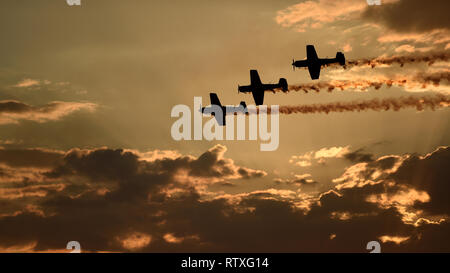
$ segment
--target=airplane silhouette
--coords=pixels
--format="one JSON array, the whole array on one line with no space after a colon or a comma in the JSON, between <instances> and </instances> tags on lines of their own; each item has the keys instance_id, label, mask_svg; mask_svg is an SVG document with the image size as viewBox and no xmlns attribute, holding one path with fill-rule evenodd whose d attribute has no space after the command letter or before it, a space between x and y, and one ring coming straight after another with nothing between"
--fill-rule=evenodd
<instances>
[{"instance_id":1,"label":"airplane silhouette","mask_svg":"<svg viewBox=\"0 0 450 273\"><path fill-rule=\"evenodd\" d=\"M216 93L210 93L210 98L211 106L207 107L203 107L200 109L201 113L213 115L220 126L222 126L226 125L226 115L230 114L234 114L239 112L244 113L246 113L247 109L247 105L246 105L245 101L241 101L239 105L240 106L222 106L222 105ZM216 115L215 111L217 111L217 107L215 110L212 106L219 106L222 111L222 115Z\"/></svg>"},{"instance_id":2,"label":"airplane silhouette","mask_svg":"<svg viewBox=\"0 0 450 273\"><path fill-rule=\"evenodd\" d=\"M295 61L293 60L292 64L294 71L296 67L308 67L309 72L312 80L319 79L321 67L328 64L334 63L338 63L343 66L345 65L345 55L341 52L336 52L336 58L318 58L316 51L313 45L307 45L306 49L307 53L307 60L301 60Z\"/></svg>"},{"instance_id":3,"label":"airplane silhouette","mask_svg":"<svg viewBox=\"0 0 450 273\"><path fill-rule=\"evenodd\" d=\"M253 96L256 105L262 105L264 100L264 92L267 90L275 91L273 90L279 88L284 91L288 91L288 86L286 78L280 78L278 84L262 84L257 70L250 70L250 78L251 84L246 86L238 86L238 92L247 93L251 92Z\"/></svg>"}]
</instances>

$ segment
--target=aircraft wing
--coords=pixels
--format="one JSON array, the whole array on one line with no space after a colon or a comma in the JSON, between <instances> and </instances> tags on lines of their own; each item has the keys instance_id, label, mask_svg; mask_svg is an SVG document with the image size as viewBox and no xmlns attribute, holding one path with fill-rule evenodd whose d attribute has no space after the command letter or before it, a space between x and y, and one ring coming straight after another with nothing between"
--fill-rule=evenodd
<instances>
[{"instance_id":1,"label":"aircraft wing","mask_svg":"<svg viewBox=\"0 0 450 273\"><path fill-rule=\"evenodd\" d=\"M311 79L316 80L314 79L319 79L321 66L319 65L316 65L312 66L308 66L309 73L311 77Z\"/></svg>"},{"instance_id":2,"label":"aircraft wing","mask_svg":"<svg viewBox=\"0 0 450 273\"><path fill-rule=\"evenodd\" d=\"M251 85L255 87L260 85L262 84L258 73L257 70L250 70L250 77Z\"/></svg>"},{"instance_id":3,"label":"aircraft wing","mask_svg":"<svg viewBox=\"0 0 450 273\"><path fill-rule=\"evenodd\" d=\"M264 100L264 90L253 90L252 93L254 100L256 105L262 105Z\"/></svg>"},{"instance_id":4,"label":"aircraft wing","mask_svg":"<svg viewBox=\"0 0 450 273\"><path fill-rule=\"evenodd\" d=\"M318 58L316 51L313 45L307 45L307 59L312 61L313 60L317 60Z\"/></svg>"}]
</instances>

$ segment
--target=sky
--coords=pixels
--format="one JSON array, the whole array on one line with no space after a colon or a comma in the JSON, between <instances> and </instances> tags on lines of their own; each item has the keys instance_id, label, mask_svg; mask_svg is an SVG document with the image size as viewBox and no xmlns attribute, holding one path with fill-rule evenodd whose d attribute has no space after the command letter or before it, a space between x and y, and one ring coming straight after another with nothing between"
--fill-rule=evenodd
<instances>
[{"instance_id":1,"label":"sky","mask_svg":"<svg viewBox=\"0 0 450 273\"><path fill-rule=\"evenodd\" d=\"M368 241L380 241L382 252L449 252L449 213L450 113L448 108L450 97L450 19L444 11L450 8L449 1L384 0L380 6L369 6L365 0L277 0L224 0L158 1L81 0L81 6L70 6L63 0L6 0L0 11L0 181L0 252L65 252L68 241L78 241L85 252L365 252ZM369 105L367 109L279 115L279 147L273 151L260 151L261 140L174 140L170 130L177 118L171 117L172 107L185 104L194 112L194 97L202 97L204 105L209 105L209 92L216 92L224 105L253 104L252 94L237 93L237 86L250 84L249 69L257 69L263 83L276 83L282 76L290 84L289 92L265 92L265 104L296 109L307 106L366 105L381 101L391 101L398 106L401 100L419 100L410 107L384 110ZM348 65L324 67L319 80L312 80L306 69L292 69L291 61L306 58L306 47L314 44L319 57L334 57L339 50L345 54ZM420 108L424 100L439 100L430 107Z\"/></svg>"}]
</instances>

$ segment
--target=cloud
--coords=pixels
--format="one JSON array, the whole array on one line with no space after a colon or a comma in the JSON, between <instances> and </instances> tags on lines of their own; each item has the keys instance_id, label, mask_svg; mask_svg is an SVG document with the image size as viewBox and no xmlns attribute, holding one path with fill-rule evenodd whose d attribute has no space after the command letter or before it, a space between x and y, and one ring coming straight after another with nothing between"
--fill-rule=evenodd
<instances>
[{"instance_id":1,"label":"cloud","mask_svg":"<svg viewBox=\"0 0 450 273\"><path fill-rule=\"evenodd\" d=\"M352 46L349 44L345 44L342 48L344 52L348 52L352 51Z\"/></svg>"},{"instance_id":2,"label":"cloud","mask_svg":"<svg viewBox=\"0 0 450 273\"><path fill-rule=\"evenodd\" d=\"M320 158L341 158L346 154L349 152L349 146L344 146L346 147L339 147L323 148L315 152L315 156L313 156L317 159Z\"/></svg>"},{"instance_id":3,"label":"cloud","mask_svg":"<svg viewBox=\"0 0 450 273\"><path fill-rule=\"evenodd\" d=\"M101 187L111 188L118 187L122 188L123 192L116 192L115 198L127 198L121 195L130 192L135 192L136 199L145 198L151 192L160 191L167 195L177 195L190 188L201 190L211 184L232 184L232 180L259 178L268 174L264 171L256 170L236 165L233 160L225 157L226 147L222 145L216 145L198 157L187 155L182 155L176 152L166 153L157 152L158 157L153 157L156 152L141 153L119 149L114 150L106 148L91 150L74 149L66 153L64 157L54 169L45 173L48 178L55 179L66 177L81 177ZM148 154L152 154L153 160L149 161Z\"/></svg>"},{"instance_id":4,"label":"cloud","mask_svg":"<svg viewBox=\"0 0 450 273\"><path fill-rule=\"evenodd\" d=\"M70 215L79 215L81 222L94 220L93 224L104 226L99 221L103 221L112 227L103 227L106 233L93 240L98 247L136 251L149 245L147 238L153 238L153 234L138 228L131 230L120 228L110 221L118 217L122 217L128 214L134 219L142 208L152 215L156 222L150 225L160 226L159 220L164 214L159 213L161 204L147 210L147 199L151 196L151 202L161 203L160 198L174 197L187 194L194 190L195 184L185 184L184 178L180 178L179 173L187 171L193 182L200 177L203 183L239 179L260 178L265 172L237 166L231 159L223 158L227 147L220 145L216 145L197 158L189 155L180 155L174 158L174 153L169 153L166 158L159 152L142 153L142 155L159 154L149 162L148 157L140 158L140 154L119 149L115 150L104 148L92 150L73 149L62 156L59 152L55 152L56 163L46 158L51 157L46 151L38 149L31 151L32 156L41 155L45 162L44 167L53 164L52 171L37 171L38 179L29 179L27 184L22 184L19 180L11 181L17 191L25 191L28 185L39 186L39 194L29 195L17 195L13 198L23 200L10 208L4 206L1 219L15 216L19 218L23 217L31 221L44 215L48 219L49 215L59 214L52 220L40 222L44 225L54 225L53 220L58 222L72 221ZM12 159L7 161L8 164L14 166L15 170L22 169L29 172L39 164L32 160L23 162ZM184 238L183 243L198 240L196 236L190 235L183 236L173 233L174 238ZM24 202L33 204L39 208L40 213L28 210L23 206ZM0 200L9 200L12 193L0 190ZM16 157L31 152L12 150L7 153ZM54 183L64 180L62 189L43 185ZM83 207L92 208L92 213L79 213L81 202ZM106 206L111 206L115 208L109 216L103 215ZM137 227L132 220L124 222L124 227L128 226ZM78 232L69 227L68 233L74 233L74 238L78 236ZM97 220L90 218L98 212L102 216ZM166 193L171 190L179 191L175 196ZM88 230L83 230L80 236L86 238ZM36 249L47 248L41 244L37 244ZM60 206L67 208L67 213L60 210ZM121 232L107 233L111 229ZM103 218L112 216L109 220ZM210 159L210 163L204 162Z\"/></svg>"},{"instance_id":5,"label":"cloud","mask_svg":"<svg viewBox=\"0 0 450 273\"><path fill-rule=\"evenodd\" d=\"M450 42L450 31L446 29L438 29L427 32L417 33L413 32L409 33L385 32L378 37L377 41L383 44L390 43L396 43L405 42L421 44L425 44L439 48L440 45ZM448 49L444 47L444 50Z\"/></svg>"},{"instance_id":6,"label":"cloud","mask_svg":"<svg viewBox=\"0 0 450 273\"><path fill-rule=\"evenodd\" d=\"M135 233L130 234L123 238L117 238L117 239L124 248L128 250L135 251L143 248L149 245L152 237L148 234L135 232Z\"/></svg>"},{"instance_id":7,"label":"cloud","mask_svg":"<svg viewBox=\"0 0 450 273\"><path fill-rule=\"evenodd\" d=\"M382 5L369 5L364 1L355 0L340 2L329 0L319 0L317 1L306 1L289 7L278 12L275 19L277 23L284 27L292 28L297 31L304 32L318 28L328 27L341 30L345 33L353 32L355 36L362 37L361 45L366 45L378 35L378 43L394 43L395 48L399 48L395 44L399 42L406 42L418 44L418 48L422 48L421 52L433 49L441 49L450 41L449 18L440 11L448 7L449 3L445 0L434 1L430 4L421 0L384 0ZM397 50L412 50L405 45ZM333 39L340 39L339 35ZM338 34L342 31L333 31ZM422 49L424 42L426 47Z\"/></svg>"},{"instance_id":8,"label":"cloud","mask_svg":"<svg viewBox=\"0 0 450 273\"><path fill-rule=\"evenodd\" d=\"M64 152L60 151L44 149L40 148L26 149L8 149L0 148L0 164L4 164L13 167L33 167L42 168L47 167L49 168L55 166L55 164L63 158Z\"/></svg>"},{"instance_id":9,"label":"cloud","mask_svg":"<svg viewBox=\"0 0 450 273\"><path fill-rule=\"evenodd\" d=\"M323 24L330 23L340 20L347 20L351 18L355 18L368 4L363 2L365 1L353 0L338 2L331 0L321 0L317 1L306 1L289 7L278 12L276 18L277 23L284 27L296 27L298 31L303 32L307 28L317 28L322 26Z\"/></svg>"},{"instance_id":10,"label":"cloud","mask_svg":"<svg viewBox=\"0 0 450 273\"><path fill-rule=\"evenodd\" d=\"M363 148L350 152L347 153L343 156L347 159L353 162L366 162L373 161L374 159L372 154L370 153L364 152L364 150Z\"/></svg>"},{"instance_id":11,"label":"cloud","mask_svg":"<svg viewBox=\"0 0 450 273\"><path fill-rule=\"evenodd\" d=\"M443 0L437 0L428 2L420 0L400 0L395 2L389 3L383 2L383 5L377 6L370 6L362 13L362 17L367 20L377 23L381 23L390 29L400 32L419 32L428 31L445 28L448 29L450 26L450 19L445 12L441 10L450 10L450 5L449 1Z\"/></svg>"},{"instance_id":12,"label":"cloud","mask_svg":"<svg viewBox=\"0 0 450 273\"><path fill-rule=\"evenodd\" d=\"M97 107L97 105L93 103L81 102L67 102L55 101L42 106L33 106L19 101L11 100L0 101L0 125L3 124L17 123L21 120L26 120L40 122L39 123L58 120L74 112L83 110L90 111L94 111Z\"/></svg>"},{"instance_id":13,"label":"cloud","mask_svg":"<svg viewBox=\"0 0 450 273\"><path fill-rule=\"evenodd\" d=\"M14 87L23 88L31 87L33 86L37 86L41 84L41 82L37 80L31 79L23 79L23 80L17 83Z\"/></svg>"},{"instance_id":14,"label":"cloud","mask_svg":"<svg viewBox=\"0 0 450 273\"><path fill-rule=\"evenodd\" d=\"M429 3L421 0L400 0L392 3L383 3L383 5L369 7L361 14L361 18L365 21L373 23L382 26L385 30L377 40L382 43L389 43L408 42L413 44L398 46L396 51L407 50L408 52L417 51L428 51L432 49L443 48L450 40L450 18L440 11L450 8L449 2L444 0L437 0ZM415 49L415 43L420 47L426 45L426 48Z\"/></svg>"},{"instance_id":15,"label":"cloud","mask_svg":"<svg viewBox=\"0 0 450 273\"><path fill-rule=\"evenodd\" d=\"M320 149L316 151L311 151L301 155L297 156L292 156L289 161L291 163L301 167L307 167L313 164L321 163L323 164L327 158L341 158L349 152L349 145L344 147L331 147L329 148L325 147Z\"/></svg>"},{"instance_id":16,"label":"cloud","mask_svg":"<svg viewBox=\"0 0 450 273\"><path fill-rule=\"evenodd\" d=\"M393 236L385 235L378 238L384 243L388 242L392 242L396 244L400 244L408 240L409 238L410 237L405 237Z\"/></svg>"},{"instance_id":17,"label":"cloud","mask_svg":"<svg viewBox=\"0 0 450 273\"><path fill-rule=\"evenodd\" d=\"M307 174L302 174L301 175L295 174L293 179L286 179L276 178L274 181L275 183L280 184L288 184L307 185L313 185L318 183L317 181L313 180L311 174Z\"/></svg>"},{"instance_id":18,"label":"cloud","mask_svg":"<svg viewBox=\"0 0 450 273\"><path fill-rule=\"evenodd\" d=\"M395 52L407 52L411 53L415 51L415 47L414 46L405 44L405 45L400 46L395 49Z\"/></svg>"},{"instance_id":19,"label":"cloud","mask_svg":"<svg viewBox=\"0 0 450 273\"><path fill-rule=\"evenodd\" d=\"M414 155L408 156L403 162L396 172L389 175L390 178L425 192L430 196L431 201L426 203L418 204L417 207L433 214L448 214L448 208L450 208L450 201L447 194L450 190L448 176L448 172L445 166L447 166L450 161L450 148L446 147L441 147L432 153L425 155L426 156ZM431 183L426 183L426 181L434 181Z\"/></svg>"},{"instance_id":20,"label":"cloud","mask_svg":"<svg viewBox=\"0 0 450 273\"><path fill-rule=\"evenodd\" d=\"M433 49L432 47L426 47L418 48L412 45L405 44L398 47L393 51L398 52L406 52L410 53L418 51L419 52L425 52L429 51Z\"/></svg>"},{"instance_id":21,"label":"cloud","mask_svg":"<svg viewBox=\"0 0 450 273\"><path fill-rule=\"evenodd\" d=\"M78 240L85 251L201 252L206 251L257 252L300 252L365 252L364 246L369 240L383 240L383 252L400 251L449 251L448 245L441 243L448 239L448 202L443 199L447 192L449 147L442 147L427 155L388 155L352 165L337 179L334 189L313 195L291 190L273 188L225 194L222 189L215 192L207 188L198 188L183 183L185 178L178 175L180 171L193 178L200 177L213 183L218 177L238 179L239 167L223 156L226 147L216 146L199 156L185 155L162 157L149 161L130 151L103 148L92 150L70 150L56 163L51 172L40 172L44 180L39 183L58 183L66 185L61 189L44 188L45 195L21 197L20 202L0 197L0 249L7 250L45 251L61 249L67 241ZM334 148L320 149L327 156L344 156ZM311 179L309 174L295 175L295 179ZM15 165L15 169L35 165L30 163ZM99 188L109 189L100 193ZM207 168L200 172L195 168ZM167 190L177 191L170 195ZM207 165L206 158L213 162ZM315 158L315 151L310 157Z\"/></svg>"},{"instance_id":22,"label":"cloud","mask_svg":"<svg viewBox=\"0 0 450 273\"><path fill-rule=\"evenodd\" d=\"M424 156L416 155L392 156L386 156L378 158L377 160L356 164L346 169L345 173L340 177L333 181L340 184L336 188L342 188L360 186L369 181L376 183L379 181L391 182L390 187L396 191L386 191L369 195L366 200L385 207L398 206L404 209L407 207L412 210L417 210L426 216L436 215L440 216L444 215L448 216L450 205L445 193L448 187L447 178L448 174L444 167L450 160L450 147L440 147L433 152ZM417 215L413 214L412 218L407 212L402 210L403 216L412 221L418 220ZM432 182L428 184L427 180Z\"/></svg>"},{"instance_id":23,"label":"cloud","mask_svg":"<svg viewBox=\"0 0 450 273\"><path fill-rule=\"evenodd\" d=\"M23 141L19 140L11 139L1 140L0 138L0 145L10 145L19 144Z\"/></svg>"},{"instance_id":24,"label":"cloud","mask_svg":"<svg viewBox=\"0 0 450 273\"><path fill-rule=\"evenodd\" d=\"M242 178L247 178L261 177L266 175L266 172L263 171L253 170L243 167L239 167L235 165L233 160L229 159L225 159L223 156L226 151L227 150L225 146L218 144L204 153L198 158L190 162L188 169L190 169L190 174L195 176L214 177Z\"/></svg>"}]
</instances>

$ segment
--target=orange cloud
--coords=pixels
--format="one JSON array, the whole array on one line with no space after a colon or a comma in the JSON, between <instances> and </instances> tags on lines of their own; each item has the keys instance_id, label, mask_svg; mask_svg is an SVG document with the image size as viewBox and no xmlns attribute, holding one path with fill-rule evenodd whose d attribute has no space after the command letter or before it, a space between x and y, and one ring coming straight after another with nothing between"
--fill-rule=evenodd
<instances>
[{"instance_id":1,"label":"orange cloud","mask_svg":"<svg viewBox=\"0 0 450 273\"><path fill-rule=\"evenodd\" d=\"M344 147L332 147L328 148L324 147L319 150L315 151L311 151L299 156L292 156L289 161L289 163L294 164L301 167L308 167L315 163L324 163L326 158L342 158L345 154L349 153L349 145Z\"/></svg>"},{"instance_id":2,"label":"orange cloud","mask_svg":"<svg viewBox=\"0 0 450 273\"><path fill-rule=\"evenodd\" d=\"M23 88L29 87L36 86L40 85L41 82L37 80L31 79L25 79L17 83L14 87Z\"/></svg>"},{"instance_id":3,"label":"orange cloud","mask_svg":"<svg viewBox=\"0 0 450 273\"><path fill-rule=\"evenodd\" d=\"M97 108L97 104L85 102L67 102L55 101L42 106L32 106L18 101L10 100L8 101L0 101L0 125L3 124L17 123L21 120L27 120L39 122L39 123L58 120L74 112L84 110L93 112Z\"/></svg>"},{"instance_id":4,"label":"orange cloud","mask_svg":"<svg viewBox=\"0 0 450 273\"><path fill-rule=\"evenodd\" d=\"M122 238L117 238L123 247L128 250L135 251L143 248L147 246L151 243L152 237L153 236L144 233L138 232L134 232L130 234L129 234Z\"/></svg>"},{"instance_id":5,"label":"orange cloud","mask_svg":"<svg viewBox=\"0 0 450 273\"><path fill-rule=\"evenodd\" d=\"M297 27L297 31L303 31L307 28L317 28L326 23L330 23L339 20L347 20L351 18L355 18L357 14L360 14L367 6L366 2L358 0L337 1L331 0L321 0L317 1L307 1L291 6L284 10L278 12L275 21L283 27Z\"/></svg>"},{"instance_id":6,"label":"orange cloud","mask_svg":"<svg viewBox=\"0 0 450 273\"><path fill-rule=\"evenodd\" d=\"M342 49L344 52L348 52L352 51L353 48L352 47L350 44L345 44L342 48Z\"/></svg>"},{"instance_id":7,"label":"orange cloud","mask_svg":"<svg viewBox=\"0 0 450 273\"><path fill-rule=\"evenodd\" d=\"M388 242L392 242L396 244L400 244L403 243L409 239L410 237L395 236L383 235L385 236L380 236L379 239L384 243Z\"/></svg>"}]
</instances>

